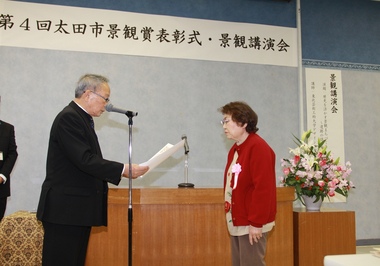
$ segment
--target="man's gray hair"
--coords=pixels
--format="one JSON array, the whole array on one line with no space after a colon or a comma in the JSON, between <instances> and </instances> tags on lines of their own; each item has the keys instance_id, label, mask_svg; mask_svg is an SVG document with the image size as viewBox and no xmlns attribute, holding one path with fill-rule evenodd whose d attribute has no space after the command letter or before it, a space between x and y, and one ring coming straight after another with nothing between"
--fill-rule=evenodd
<instances>
[{"instance_id":1,"label":"man's gray hair","mask_svg":"<svg viewBox=\"0 0 380 266\"><path fill-rule=\"evenodd\" d=\"M91 90L95 92L100 84L108 83L109 79L103 76L94 74L86 74L81 77L77 83L77 85L75 91L75 98L80 98L86 90Z\"/></svg>"}]
</instances>

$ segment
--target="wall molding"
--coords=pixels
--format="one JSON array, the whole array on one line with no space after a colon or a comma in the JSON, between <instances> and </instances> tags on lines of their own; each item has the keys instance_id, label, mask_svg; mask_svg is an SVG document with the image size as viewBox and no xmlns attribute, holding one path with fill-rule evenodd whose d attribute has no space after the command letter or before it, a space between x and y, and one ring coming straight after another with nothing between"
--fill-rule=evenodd
<instances>
[{"instance_id":1,"label":"wall molding","mask_svg":"<svg viewBox=\"0 0 380 266\"><path fill-rule=\"evenodd\" d=\"M380 245L380 239L358 239L360 240L356 240L356 245L359 246L377 245Z\"/></svg>"},{"instance_id":2,"label":"wall molding","mask_svg":"<svg viewBox=\"0 0 380 266\"><path fill-rule=\"evenodd\" d=\"M353 63L345 62L325 61L319 60L315 60L304 59L302 62L303 66L308 67L328 68L341 69L350 69L354 70L371 71L380 71L380 65L366 64Z\"/></svg>"}]
</instances>

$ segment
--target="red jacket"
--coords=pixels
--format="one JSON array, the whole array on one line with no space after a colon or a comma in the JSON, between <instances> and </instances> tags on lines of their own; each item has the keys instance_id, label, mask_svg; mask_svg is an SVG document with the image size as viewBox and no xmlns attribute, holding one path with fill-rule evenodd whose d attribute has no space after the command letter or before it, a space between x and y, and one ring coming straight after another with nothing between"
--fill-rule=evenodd
<instances>
[{"instance_id":1,"label":"red jacket","mask_svg":"<svg viewBox=\"0 0 380 266\"><path fill-rule=\"evenodd\" d=\"M241 166L241 171L238 177L237 186L233 191L231 200L233 224L236 226L242 226L251 225L260 228L264 225L275 220L276 210L276 188L275 165L275 154L265 140L255 133L251 133L245 141L240 145L234 144L229 151L224 176L224 187L231 184L226 184L226 180L227 172L233 159L235 151L239 152L237 161ZM234 180L234 175L231 179Z\"/></svg>"}]
</instances>

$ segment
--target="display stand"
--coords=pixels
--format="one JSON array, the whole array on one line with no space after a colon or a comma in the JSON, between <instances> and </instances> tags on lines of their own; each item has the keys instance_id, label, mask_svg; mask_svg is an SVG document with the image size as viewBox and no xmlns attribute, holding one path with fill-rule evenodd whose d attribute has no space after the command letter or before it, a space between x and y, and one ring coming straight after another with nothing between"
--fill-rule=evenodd
<instances>
[{"instance_id":1,"label":"display stand","mask_svg":"<svg viewBox=\"0 0 380 266\"><path fill-rule=\"evenodd\" d=\"M294 228L294 252L295 266L322 266L325 255L356 254L355 214L355 212L350 211L322 208L320 212L308 212L303 208L295 208L293 212Z\"/></svg>"}]
</instances>

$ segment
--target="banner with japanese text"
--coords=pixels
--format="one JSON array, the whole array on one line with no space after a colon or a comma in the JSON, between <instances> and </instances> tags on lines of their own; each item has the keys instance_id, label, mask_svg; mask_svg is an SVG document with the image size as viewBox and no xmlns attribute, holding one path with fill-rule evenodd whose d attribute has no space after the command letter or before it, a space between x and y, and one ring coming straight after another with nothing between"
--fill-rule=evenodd
<instances>
[{"instance_id":1,"label":"banner with japanese text","mask_svg":"<svg viewBox=\"0 0 380 266\"><path fill-rule=\"evenodd\" d=\"M232 62L275 65L297 67L297 33L295 28L281 27L265 25L207 20L107 10L29 3L0 0L0 46L24 47L32 48L131 55Z\"/></svg>"},{"instance_id":2,"label":"banner with japanese text","mask_svg":"<svg viewBox=\"0 0 380 266\"><path fill-rule=\"evenodd\" d=\"M340 70L319 69L311 68L305 68L306 84L307 112L307 128L313 131L314 142L316 143L318 138L327 139L326 143L333 156L336 160L339 156L341 164L345 162L344 136L343 115L343 90L341 72ZM344 197L340 195L336 195L339 196L331 198L331 201L345 201Z\"/></svg>"}]
</instances>

